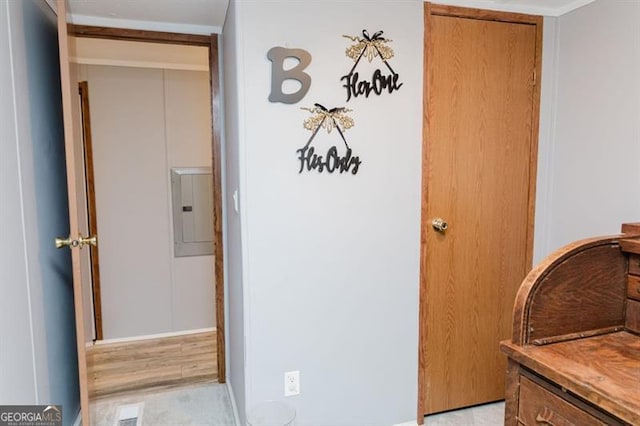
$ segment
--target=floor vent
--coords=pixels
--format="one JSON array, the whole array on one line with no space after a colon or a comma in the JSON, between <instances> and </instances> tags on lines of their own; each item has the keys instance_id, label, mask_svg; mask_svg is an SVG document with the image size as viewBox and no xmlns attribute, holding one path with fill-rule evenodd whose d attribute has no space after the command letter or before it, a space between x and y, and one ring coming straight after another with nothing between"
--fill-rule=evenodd
<instances>
[{"instance_id":1,"label":"floor vent","mask_svg":"<svg viewBox=\"0 0 640 426\"><path fill-rule=\"evenodd\" d=\"M118 407L118 414L116 418L117 420L115 426L142 426L142 411L144 403L137 403L139 404L125 405Z\"/></svg>"}]
</instances>

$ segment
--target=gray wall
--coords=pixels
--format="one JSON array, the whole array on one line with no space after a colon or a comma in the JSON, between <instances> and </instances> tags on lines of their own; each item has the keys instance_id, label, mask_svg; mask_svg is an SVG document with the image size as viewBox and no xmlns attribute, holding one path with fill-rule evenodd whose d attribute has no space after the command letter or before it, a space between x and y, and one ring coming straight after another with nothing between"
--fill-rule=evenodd
<instances>
[{"instance_id":1,"label":"gray wall","mask_svg":"<svg viewBox=\"0 0 640 426\"><path fill-rule=\"evenodd\" d=\"M225 271L227 287L225 291L227 307L227 344L228 382L233 390L239 416L243 425L245 414L245 368L244 355L245 351L244 328L244 300L241 240L242 236L239 212L235 212L233 196L239 187L239 166L240 162L239 143L240 134L239 119L239 98L241 90L238 77L240 67L238 53L236 2L232 0L229 6L223 34L221 38L222 70L221 79L223 83L224 101L224 160L225 166L223 200L225 223Z\"/></svg>"},{"instance_id":2,"label":"gray wall","mask_svg":"<svg viewBox=\"0 0 640 426\"><path fill-rule=\"evenodd\" d=\"M541 131L541 158L539 176L544 176L544 183L538 186L536 249L537 259L563 245L575 240L596 235L616 234L620 229L620 223L640 220L640 116L640 1L599 0L553 20L556 27L544 44L556 50L553 54L547 53L547 57L554 65L543 74L543 80L552 79L546 95L543 87L543 114L551 119L546 135Z\"/></svg>"},{"instance_id":3,"label":"gray wall","mask_svg":"<svg viewBox=\"0 0 640 426\"><path fill-rule=\"evenodd\" d=\"M100 273L104 340L116 339L215 327L213 255L174 257L170 167L211 167L211 131L209 81L208 72L167 69L101 65L78 65L79 81L86 80L89 87L98 232L100 240ZM134 235L146 244L122 244L122 235Z\"/></svg>"},{"instance_id":4,"label":"gray wall","mask_svg":"<svg viewBox=\"0 0 640 426\"><path fill-rule=\"evenodd\" d=\"M232 364L231 378L238 401L243 391L235 386L242 360L245 355L245 404L248 409L265 400L284 400L297 409L297 425L389 425L415 419L417 398L418 307L421 157L422 135L422 0L378 1L374 8L368 0L350 1L300 2L291 0L267 2L231 1L230 15L224 30L226 71L227 119L227 148L239 152L228 152L229 167L238 167L243 275L230 280ZM363 164L357 175L298 173L296 150L304 145L311 134L301 125L310 115L300 107L313 107L314 103L351 108L355 125L345 136ZM344 53L353 42L341 35L361 35L363 28L372 33L383 29L396 54L390 62L404 84L398 92L347 101L340 79L354 64ZM274 46L304 48L313 56L308 71L312 79L312 87L304 99L295 106L268 102L271 73L267 52ZM284 399L283 372L301 370L301 395ZM326 152L330 143L340 141L338 133L322 131L314 142ZM363 59L360 78L370 78L375 68L386 69L380 61L371 63ZM239 339L245 338L244 355Z\"/></svg>"},{"instance_id":5,"label":"gray wall","mask_svg":"<svg viewBox=\"0 0 640 426\"><path fill-rule=\"evenodd\" d=\"M2 121L2 186L0 220L3 241L12 241L0 248L2 299L1 344L2 358L0 365L0 403L41 404L62 404L66 424L71 424L79 410L79 397L70 256L68 251L57 251L53 245L54 236L68 234L68 218L56 21L53 13L43 1L0 1L0 36L2 72L2 96L0 100Z\"/></svg>"}]
</instances>

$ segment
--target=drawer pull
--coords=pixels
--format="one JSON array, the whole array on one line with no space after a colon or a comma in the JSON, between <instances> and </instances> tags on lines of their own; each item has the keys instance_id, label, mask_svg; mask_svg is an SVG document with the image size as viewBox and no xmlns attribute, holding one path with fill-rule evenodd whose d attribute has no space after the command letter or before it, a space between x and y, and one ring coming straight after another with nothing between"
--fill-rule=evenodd
<instances>
[{"instance_id":1,"label":"drawer pull","mask_svg":"<svg viewBox=\"0 0 640 426\"><path fill-rule=\"evenodd\" d=\"M544 424L552 426L575 426L573 423L556 413L548 407L544 407L543 409L539 411L536 417L536 422L540 424Z\"/></svg>"}]
</instances>

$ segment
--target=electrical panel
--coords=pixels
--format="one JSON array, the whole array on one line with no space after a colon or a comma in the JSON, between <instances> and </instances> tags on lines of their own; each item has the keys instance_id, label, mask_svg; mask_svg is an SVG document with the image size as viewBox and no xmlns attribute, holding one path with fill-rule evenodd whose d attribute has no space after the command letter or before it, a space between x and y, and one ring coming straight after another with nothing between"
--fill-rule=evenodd
<instances>
[{"instance_id":1,"label":"electrical panel","mask_svg":"<svg viewBox=\"0 0 640 426\"><path fill-rule=\"evenodd\" d=\"M188 168L171 168L171 176L174 234L174 257L209 255L213 255L213 224L214 220L213 213L213 181L210 167L192 167Z\"/></svg>"}]
</instances>

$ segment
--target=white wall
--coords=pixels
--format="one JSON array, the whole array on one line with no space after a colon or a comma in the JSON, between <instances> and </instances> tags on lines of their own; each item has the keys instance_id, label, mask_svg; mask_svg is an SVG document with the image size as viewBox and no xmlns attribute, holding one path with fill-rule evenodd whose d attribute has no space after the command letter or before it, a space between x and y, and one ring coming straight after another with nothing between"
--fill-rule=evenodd
<instances>
[{"instance_id":1,"label":"white wall","mask_svg":"<svg viewBox=\"0 0 640 426\"><path fill-rule=\"evenodd\" d=\"M209 71L201 72L170 70L164 70L166 148L167 162L169 167L211 167L212 162L211 129L211 94L209 82ZM172 271L171 302L173 317L173 331L189 330L216 326L215 294L214 261L212 254L204 256L172 257L171 262ZM169 239L173 242L173 228L170 228ZM173 211L170 211L171 224L173 222Z\"/></svg>"},{"instance_id":2,"label":"white wall","mask_svg":"<svg viewBox=\"0 0 640 426\"><path fill-rule=\"evenodd\" d=\"M536 194L534 234L534 251L533 262L534 266L544 259L549 253L549 241L550 211L552 183L553 151L556 117L557 80L558 42L557 17L544 17L543 29L542 74L540 81L541 87L538 151Z\"/></svg>"},{"instance_id":3,"label":"white wall","mask_svg":"<svg viewBox=\"0 0 640 426\"><path fill-rule=\"evenodd\" d=\"M547 173L547 183L539 186L536 249L538 259L561 246L575 240L592 236L618 233L622 222L640 221L640 168L637 163L640 156L640 45L640 3L635 1L599 0L556 19L555 68L553 73L544 73L543 78L555 78L554 87L550 92L552 100L545 105L552 120L548 151L540 154L548 156L541 164L540 173ZM540 202L542 196L546 201Z\"/></svg>"},{"instance_id":4,"label":"white wall","mask_svg":"<svg viewBox=\"0 0 640 426\"><path fill-rule=\"evenodd\" d=\"M208 72L209 67L208 54L208 48L201 46L177 45L154 43L80 37L70 36L70 61L83 64L125 66L130 67L153 68L187 70L204 71Z\"/></svg>"},{"instance_id":5,"label":"white wall","mask_svg":"<svg viewBox=\"0 0 640 426\"><path fill-rule=\"evenodd\" d=\"M386 425L415 419L417 398L417 362L422 100L423 3L419 1L379 1L374 8L369 1L282 2L232 2L233 26L223 33L231 37L237 49L224 59L232 60L238 79L225 86L238 119L238 134L228 134L227 145L239 144L244 300L244 332L246 336L246 403L248 408L266 399L283 399L283 371L300 370L302 394L286 400L298 410L298 425ZM319 102L329 107L345 105L346 95L339 78L354 65L344 52L351 43L341 35L359 35L363 29L384 30L396 55L391 61L405 85L397 92L348 102L356 125L345 136L364 163L357 175L332 175L312 173L299 174L295 150L303 146L311 134L301 126L309 114L299 108ZM293 106L268 102L271 71L266 51L275 46L298 47L308 50L314 59L307 70L313 79L312 88L302 102Z\"/></svg>"},{"instance_id":6,"label":"white wall","mask_svg":"<svg viewBox=\"0 0 640 426\"><path fill-rule=\"evenodd\" d=\"M213 256L173 257L173 233L169 171L171 167L198 167L211 165L210 97L208 72L83 65L81 74L89 83L100 250L100 265L104 339L122 338L211 327L215 326Z\"/></svg>"},{"instance_id":7,"label":"white wall","mask_svg":"<svg viewBox=\"0 0 640 426\"><path fill-rule=\"evenodd\" d=\"M0 379L0 404L63 404L64 424L71 424L79 410L79 397L70 254L68 250L56 250L53 243L55 237L69 235L68 216L56 19L46 3L38 1L4 1L0 2L0 150L0 238L4 243L0 249Z\"/></svg>"}]
</instances>

